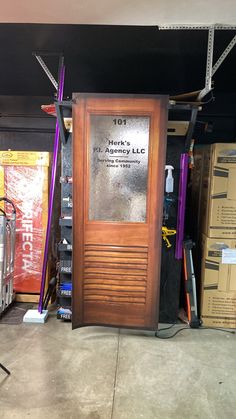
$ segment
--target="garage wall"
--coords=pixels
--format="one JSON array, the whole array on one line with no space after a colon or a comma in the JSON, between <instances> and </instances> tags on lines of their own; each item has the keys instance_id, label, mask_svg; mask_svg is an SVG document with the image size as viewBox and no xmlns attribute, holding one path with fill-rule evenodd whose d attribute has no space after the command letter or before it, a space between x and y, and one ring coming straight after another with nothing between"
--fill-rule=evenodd
<instances>
[{"instance_id":1,"label":"garage wall","mask_svg":"<svg viewBox=\"0 0 236 419\"><path fill-rule=\"evenodd\" d=\"M43 96L39 97L9 96L0 96L0 150L9 150L7 149L17 150L52 151L53 149L54 134L55 130L55 118L49 116L44 112L40 108L42 104L48 104L53 102L52 98Z\"/></svg>"}]
</instances>

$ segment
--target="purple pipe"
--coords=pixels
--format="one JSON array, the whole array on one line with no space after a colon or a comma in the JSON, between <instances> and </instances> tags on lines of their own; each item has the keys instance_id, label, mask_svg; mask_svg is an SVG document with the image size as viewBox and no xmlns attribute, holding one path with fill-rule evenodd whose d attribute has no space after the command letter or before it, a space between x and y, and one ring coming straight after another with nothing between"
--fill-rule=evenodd
<instances>
[{"instance_id":1,"label":"purple pipe","mask_svg":"<svg viewBox=\"0 0 236 419\"><path fill-rule=\"evenodd\" d=\"M46 233L46 237L44 251L44 255L42 273L41 282L40 295L38 309L39 313L42 313L43 305L44 292L45 288L46 276L48 256L49 243L50 235L51 224L54 198L55 184L57 165L58 154L59 146L59 136L60 136L58 120L57 119L56 125L54 141L53 160L52 165L51 176L50 189L49 200L48 217ZM65 71L65 67L66 66L62 65L60 71L58 90L57 98L60 102L63 98L64 85Z\"/></svg>"},{"instance_id":2,"label":"purple pipe","mask_svg":"<svg viewBox=\"0 0 236 419\"><path fill-rule=\"evenodd\" d=\"M177 221L177 226L176 241L175 258L179 260L183 258L183 247L184 231L185 219L186 197L187 187L188 167L189 157L187 153L183 153L185 154L181 154L180 163L180 170L179 193L178 210Z\"/></svg>"}]
</instances>

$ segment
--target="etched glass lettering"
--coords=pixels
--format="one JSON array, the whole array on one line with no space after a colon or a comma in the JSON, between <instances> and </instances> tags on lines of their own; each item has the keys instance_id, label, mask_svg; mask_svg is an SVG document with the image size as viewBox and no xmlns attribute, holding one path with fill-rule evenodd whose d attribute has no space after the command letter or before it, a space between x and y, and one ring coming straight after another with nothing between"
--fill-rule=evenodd
<instances>
[{"instance_id":1,"label":"etched glass lettering","mask_svg":"<svg viewBox=\"0 0 236 419\"><path fill-rule=\"evenodd\" d=\"M150 118L145 116L124 116L90 115L90 182L89 205L89 220L94 220L122 222L146 222L146 204L148 173L148 155Z\"/></svg>"}]
</instances>

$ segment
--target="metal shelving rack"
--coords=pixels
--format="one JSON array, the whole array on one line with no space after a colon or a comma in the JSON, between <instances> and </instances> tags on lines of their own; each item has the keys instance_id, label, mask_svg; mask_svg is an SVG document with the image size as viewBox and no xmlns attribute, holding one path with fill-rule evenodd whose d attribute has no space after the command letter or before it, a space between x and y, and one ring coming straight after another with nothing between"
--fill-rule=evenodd
<instances>
[{"instance_id":1,"label":"metal shelving rack","mask_svg":"<svg viewBox=\"0 0 236 419\"><path fill-rule=\"evenodd\" d=\"M16 219L16 209L14 203L6 197L1 197L0 202L4 202L5 205L5 211L0 207L0 316L4 313L14 300L15 295L13 289L14 269L15 247ZM9 210L6 209L8 204L12 205L11 213L9 216Z\"/></svg>"},{"instance_id":2,"label":"metal shelving rack","mask_svg":"<svg viewBox=\"0 0 236 419\"><path fill-rule=\"evenodd\" d=\"M57 300L59 307L57 314L57 319L71 320L72 312L71 306L72 284L72 134L69 134L66 141L61 140L61 175L60 179L61 189L61 216L59 221L61 232L61 240L58 245L59 263L59 282L57 292Z\"/></svg>"}]
</instances>

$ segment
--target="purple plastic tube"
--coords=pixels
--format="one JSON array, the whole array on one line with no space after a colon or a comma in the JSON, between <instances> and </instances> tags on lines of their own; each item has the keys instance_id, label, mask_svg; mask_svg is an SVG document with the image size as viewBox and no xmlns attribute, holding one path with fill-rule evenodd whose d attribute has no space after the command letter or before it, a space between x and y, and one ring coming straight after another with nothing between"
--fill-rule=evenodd
<instances>
[{"instance_id":1,"label":"purple plastic tube","mask_svg":"<svg viewBox=\"0 0 236 419\"><path fill-rule=\"evenodd\" d=\"M41 282L40 295L38 309L39 313L42 313L43 305L44 292L45 288L46 276L48 256L50 234L52 215L54 198L55 184L56 174L57 168L57 164L59 145L59 138L60 136L58 120L57 119L56 125L54 141L53 159L52 163L51 176L50 189L49 198L48 219L47 224L45 245L44 249L44 253L42 273ZM62 65L60 71L58 90L57 98L60 102L63 98L64 85L65 73L65 67L66 66Z\"/></svg>"},{"instance_id":2,"label":"purple plastic tube","mask_svg":"<svg viewBox=\"0 0 236 419\"><path fill-rule=\"evenodd\" d=\"M185 154L181 154L180 163L180 170L179 193L178 210L177 219L177 224L176 241L175 258L179 260L183 258L183 245L184 233L185 219L186 197L187 187L188 169L188 165L189 157L187 153L183 153Z\"/></svg>"}]
</instances>

